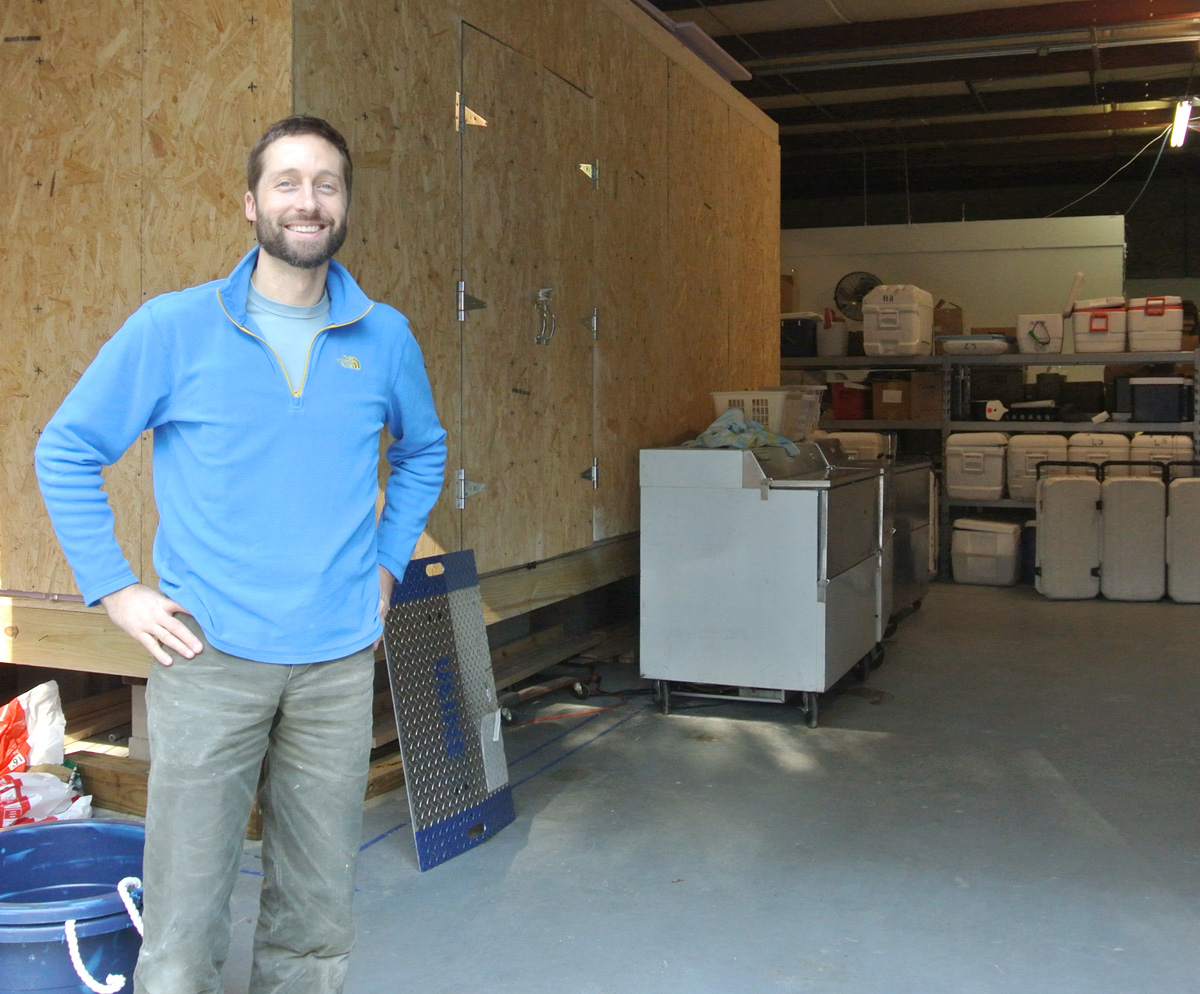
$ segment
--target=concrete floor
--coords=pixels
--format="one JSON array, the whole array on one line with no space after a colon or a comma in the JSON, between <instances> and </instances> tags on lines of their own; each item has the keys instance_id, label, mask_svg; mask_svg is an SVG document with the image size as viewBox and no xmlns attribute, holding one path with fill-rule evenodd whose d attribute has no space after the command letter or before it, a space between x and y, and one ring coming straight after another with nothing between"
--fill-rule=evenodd
<instances>
[{"instance_id":1,"label":"concrete floor","mask_svg":"<svg viewBox=\"0 0 1200 994\"><path fill-rule=\"evenodd\" d=\"M1200 814L1196 770L1200 749L1199 607L1168 604L1048 603L1030 590L937 586L888 643L885 662L867 681L826 697L820 729L810 730L791 706L718 703L662 716L644 695L613 711L511 728L505 735L518 820L486 844L422 875L418 870L403 792L368 802L356 913L359 933L347 994L518 992L522 994L670 994L795 991L840 994L1193 992L1200 988ZM249 843L234 903L236 930L226 981L230 994L245 992L257 889L257 847ZM565 696L545 699L521 717L584 711L606 699L580 704ZM637 685L636 673L616 669L605 676L608 687Z\"/></svg>"}]
</instances>

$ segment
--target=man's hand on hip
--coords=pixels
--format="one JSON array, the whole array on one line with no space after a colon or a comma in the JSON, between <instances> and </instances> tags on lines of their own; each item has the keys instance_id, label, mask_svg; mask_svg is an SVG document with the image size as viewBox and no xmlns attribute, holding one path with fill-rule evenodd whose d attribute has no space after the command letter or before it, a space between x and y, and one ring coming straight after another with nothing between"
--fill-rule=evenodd
<instances>
[{"instance_id":1,"label":"man's hand on hip","mask_svg":"<svg viewBox=\"0 0 1200 994\"><path fill-rule=\"evenodd\" d=\"M391 597L395 581L393 574L381 565L378 567L379 573L380 597L378 610L381 623L386 623L386 619L390 606ZM382 640L382 636L374 644L373 648L377 648Z\"/></svg>"},{"instance_id":2,"label":"man's hand on hip","mask_svg":"<svg viewBox=\"0 0 1200 994\"><path fill-rule=\"evenodd\" d=\"M121 589L103 597L100 602L114 623L147 649L159 663L170 666L173 661L164 648L168 648L189 659L202 651L203 646L194 634L174 616L179 613L188 613L182 606L146 585L138 583Z\"/></svg>"}]
</instances>

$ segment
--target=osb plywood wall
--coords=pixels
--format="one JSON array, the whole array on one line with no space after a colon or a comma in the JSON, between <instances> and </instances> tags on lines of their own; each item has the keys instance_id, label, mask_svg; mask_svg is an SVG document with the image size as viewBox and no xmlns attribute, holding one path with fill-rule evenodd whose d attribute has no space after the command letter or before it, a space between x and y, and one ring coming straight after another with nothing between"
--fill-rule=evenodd
<instances>
[{"instance_id":1,"label":"osb plywood wall","mask_svg":"<svg viewBox=\"0 0 1200 994\"><path fill-rule=\"evenodd\" d=\"M5 153L0 168L10 194L0 258L10 279L10 325L0 357L0 501L0 590L74 592L33 484L31 454L37 432L100 345L145 297L224 274L252 241L240 209L245 151L268 122L295 110L321 113L345 131L355 154L354 230L341 258L369 292L408 315L424 351L440 411L451 433L448 484L419 551L476 546L481 571L528 562L637 529L637 449L694 435L710 420L709 390L777 383L774 280L777 274L778 144L772 124L625 0L528 0L519 4L466 0L408 0L398 5L359 0L110 0L86 5L64 0L12 0L3 7L4 38L36 38L0 46ZM453 99L462 86L463 34L474 28L536 83L539 143L515 150L541 186L464 181ZM524 361L512 343L529 336L528 288L493 287L494 304L459 324L452 306L472 227L494 232L510 254L484 259L494 244L476 245L477 281L526 265L531 286L552 279L565 290L560 334L579 333L568 348L542 347L525 372L538 401L529 403L499 371ZM109 476L121 539L136 569L149 576L153 522L148 445L143 441ZM454 509L450 479L458 465L489 487L465 517ZM500 178L506 140L497 127L478 154ZM578 163L599 159L600 184L582 196ZM599 310L600 337L581 334L585 297ZM594 456L600 460L600 489L578 477Z\"/></svg>"},{"instance_id":2,"label":"osb plywood wall","mask_svg":"<svg viewBox=\"0 0 1200 994\"><path fill-rule=\"evenodd\" d=\"M0 355L0 590L74 594L77 590L49 526L34 479L32 453L39 431L101 345L142 301L164 291L207 280L228 270L253 241L239 217L246 149L267 123L290 111L291 0L261 0L252 7L228 0L176 3L165 0L110 0L89 5L65 0L10 0L1 9L4 42L0 46L0 89L4 127L0 173L10 194L0 246L9 318ZM152 583L151 543L155 521L151 490L149 438L142 438L106 476L119 539L135 570Z\"/></svg>"},{"instance_id":3,"label":"osb plywood wall","mask_svg":"<svg viewBox=\"0 0 1200 994\"><path fill-rule=\"evenodd\" d=\"M637 530L637 449L693 436L712 419L708 391L778 383L776 319L778 148L774 126L625 0L529 0L521 4L416 0L384 8L365 0L300 0L297 5L296 107L327 116L346 131L353 147L374 150L369 176L357 180L355 218L366 240L348 242L343 259L371 291L384 295L408 315L422 344L443 418L451 432L449 476L458 467L486 488L457 515L447 493L430 522L426 547L472 546L483 571L531 562ZM552 285L562 295L556 341L544 349L532 345L531 288ZM582 335L579 276L552 272L591 259L591 305L598 308L600 333L593 345ZM451 291L460 274L488 305L459 326L451 310ZM452 106L456 90L489 126L465 129L460 159ZM590 197L580 199L578 163L600 160L600 181ZM399 236L392 250L369 241L380 227ZM579 479L594 455L599 461L600 487Z\"/></svg>"}]
</instances>

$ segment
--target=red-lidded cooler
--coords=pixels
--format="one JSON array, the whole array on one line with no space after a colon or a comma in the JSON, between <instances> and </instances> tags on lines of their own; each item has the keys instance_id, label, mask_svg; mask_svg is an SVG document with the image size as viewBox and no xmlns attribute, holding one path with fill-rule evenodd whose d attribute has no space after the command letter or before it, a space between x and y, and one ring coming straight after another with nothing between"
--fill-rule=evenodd
<instances>
[{"instance_id":1,"label":"red-lidded cooler","mask_svg":"<svg viewBox=\"0 0 1200 994\"><path fill-rule=\"evenodd\" d=\"M1079 353L1122 352L1126 350L1127 314L1124 297L1116 296L1075 301L1072 319L1075 351Z\"/></svg>"},{"instance_id":2,"label":"red-lidded cooler","mask_svg":"<svg viewBox=\"0 0 1200 994\"><path fill-rule=\"evenodd\" d=\"M1182 346L1183 314L1180 296L1158 296L1156 297L1130 298L1127 308L1128 351L1179 351Z\"/></svg>"}]
</instances>

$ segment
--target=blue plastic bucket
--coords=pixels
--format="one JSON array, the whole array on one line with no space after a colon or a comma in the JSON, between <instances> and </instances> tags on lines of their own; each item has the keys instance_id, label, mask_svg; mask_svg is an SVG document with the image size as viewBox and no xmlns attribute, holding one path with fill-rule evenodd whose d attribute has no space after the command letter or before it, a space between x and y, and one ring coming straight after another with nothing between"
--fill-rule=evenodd
<instances>
[{"instance_id":1,"label":"blue plastic bucket","mask_svg":"<svg viewBox=\"0 0 1200 994\"><path fill-rule=\"evenodd\" d=\"M80 957L87 971L102 984L111 973L126 976L124 991L132 992L132 975L142 941L117 892L117 883L126 876L141 877L145 829L140 825L113 821L93 820L49 823L0 831L0 994L23 992L89 994L70 961L64 923L75 919Z\"/></svg>"}]
</instances>

